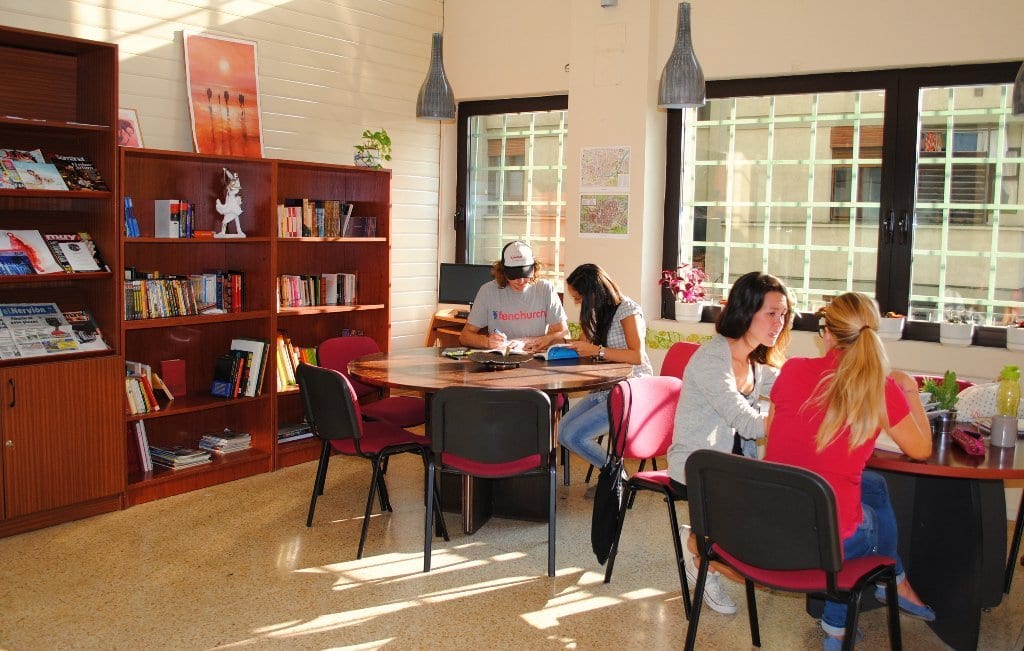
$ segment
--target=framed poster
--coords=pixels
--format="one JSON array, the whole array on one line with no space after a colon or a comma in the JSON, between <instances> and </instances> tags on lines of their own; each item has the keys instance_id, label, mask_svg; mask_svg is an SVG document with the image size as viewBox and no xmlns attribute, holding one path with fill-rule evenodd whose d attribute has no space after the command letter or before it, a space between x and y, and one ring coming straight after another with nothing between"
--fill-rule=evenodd
<instances>
[{"instance_id":1,"label":"framed poster","mask_svg":"<svg viewBox=\"0 0 1024 651\"><path fill-rule=\"evenodd\" d=\"M196 33L184 32L184 46L187 89L194 144L197 153L259 157L263 156L256 49L256 43L208 33Z\"/></svg>"},{"instance_id":2,"label":"framed poster","mask_svg":"<svg viewBox=\"0 0 1024 651\"><path fill-rule=\"evenodd\" d=\"M139 148L144 147L142 134L137 113L135 109L127 108L119 108L118 115L117 144L121 146Z\"/></svg>"}]
</instances>

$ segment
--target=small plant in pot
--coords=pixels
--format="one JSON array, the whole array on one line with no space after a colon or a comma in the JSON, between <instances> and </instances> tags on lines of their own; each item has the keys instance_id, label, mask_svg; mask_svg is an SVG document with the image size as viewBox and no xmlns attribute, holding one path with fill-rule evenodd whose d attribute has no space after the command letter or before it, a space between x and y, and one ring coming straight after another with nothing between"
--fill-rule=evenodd
<instances>
[{"instance_id":1,"label":"small plant in pot","mask_svg":"<svg viewBox=\"0 0 1024 651\"><path fill-rule=\"evenodd\" d=\"M925 379L921 391L930 393L932 401L937 403L937 409L949 413L948 417L941 420L951 423L950 427L955 426L957 419L957 411L956 407L959 397L959 386L955 371L947 370L941 380L931 378Z\"/></svg>"},{"instance_id":2,"label":"small plant in pot","mask_svg":"<svg viewBox=\"0 0 1024 651\"><path fill-rule=\"evenodd\" d=\"M702 268L695 267L688 263L684 263L673 269L663 270L658 284L670 290L676 299L676 321L699 322L702 314L702 302L706 296L706 290L703 285L709 278Z\"/></svg>"},{"instance_id":3,"label":"small plant in pot","mask_svg":"<svg viewBox=\"0 0 1024 651\"><path fill-rule=\"evenodd\" d=\"M971 309L960 306L946 311L944 320L940 325L940 340L942 344L965 347L971 345L973 337L975 325L974 315Z\"/></svg>"},{"instance_id":4,"label":"small plant in pot","mask_svg":"<svg viewBox=\"0 0 1024 651\"><path fill-rule=\"evenodd\" d=\"M905 315L890 311L883 314L880 323L878 333L880 338L887 340L901 340L905 320Z\"/></svg>"},{"instance_id":5,"label":"small plant in pot","mask_svg":"<svg viewBox=\"0 0 1024 651\"><path fill-rule=\"evenodd\" d=\"M364 130L361 135L363 142L354 146L355 151L354 160L356 165L378 169L382 169L383 161L391 161L392 141L384 128L377 131Z\"/></svg>"}]
</instances>

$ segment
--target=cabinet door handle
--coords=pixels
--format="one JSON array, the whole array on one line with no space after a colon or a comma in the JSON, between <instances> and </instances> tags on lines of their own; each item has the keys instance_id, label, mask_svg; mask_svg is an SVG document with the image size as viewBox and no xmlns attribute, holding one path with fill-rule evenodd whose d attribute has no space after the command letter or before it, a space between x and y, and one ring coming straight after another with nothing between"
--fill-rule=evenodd
<instances>
[{"instance_id":1,"label":"cabinet door handle","mask_svg":"<svg viewBox=\"0 0 1024 651\"><path fill-rule=\"evenodd\" d=\"M10 389L10 398L9 407L14 408L16 403L15 384L13 378L9 378L8 382Z\"/></svg>"}]
</instances>

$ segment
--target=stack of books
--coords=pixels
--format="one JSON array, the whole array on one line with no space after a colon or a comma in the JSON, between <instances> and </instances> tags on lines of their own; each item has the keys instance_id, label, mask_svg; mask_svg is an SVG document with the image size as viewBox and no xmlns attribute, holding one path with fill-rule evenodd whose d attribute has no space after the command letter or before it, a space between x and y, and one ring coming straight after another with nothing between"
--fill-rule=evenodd
<instances>
[{"instance_id":1,"label":"stack of books","mask_svg":"<svg viewBox=\"0 0 1024 651\"><path fill-rule=\"evenodd\" d=\"M217 453L228 453L250 448L251 444L251 437L249 432L240 432L225 428L222 432L204 433L199 443L200 449Z\"/></svg>"},{"instance_id":2,"label":"stack of books","mask_svg":"<svg viewBox=\"0 0 1024 651\"><path fill-rule=\"evenodd\" d=\"M176 469L211 463L211 456L210 452L180 446L162 447L150 446L150 453L154 464L166 468Z\"/></svg>"},{"instance_id":3,"label":"stack of books","mask_svg":"<svg viewBox=\"0 0 1024 651\"><path fill-rule=\"evenodd\" d=\"M278 443L281 443L313 437L313 433L308 423L303 422L298 424L284 425L279 427L277 436Z\"/></svg>"}]
</instances>

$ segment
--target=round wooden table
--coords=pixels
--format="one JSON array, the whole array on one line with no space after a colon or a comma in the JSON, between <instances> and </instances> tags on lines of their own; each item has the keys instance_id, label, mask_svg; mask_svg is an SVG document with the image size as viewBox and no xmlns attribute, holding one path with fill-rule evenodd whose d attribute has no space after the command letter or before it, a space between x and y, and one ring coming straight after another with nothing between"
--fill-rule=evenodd
<instances>
[{"instance_id":1,"label":"round wooden table","mask_svg":"<svg viewBox=\"0 0 1024 651\"><path fill-rule=\"evenodd\" d=\"M923 461L914 461L901 454L877 450L869 460L868 467L878 471L886 478L899 529L899 552L907 573L916 591L936 612L936 620L928 624L944 642L955 649L977 649L982 609L996 607L1002 601L1004 585L1016 560L1016 549L1006 566L1007 523L1003 480L1024 478L1024 441L1018 441L1014 449L986 445L986 457L967 455L947 434L935 438L931 457ZM1018 514L1018 532L1022 523Z\"/></svg>"},{"instance_id":2,"label":"round wooden table","mask_svg":"<svg viewBox=\"0 0 1024 651\"><path fill-rule=\"evenodd\" d=\"M497 388L535 388L553 397L564 392L575 392L608 389L632 375L633 368L631 364L601 361L590 358L550 361L530 359L517 368L494 370L465 358L453 359L442 355L440 348L420 348L370 355L353 360L348 366L349 374L367 384L426 393L427 400L427 428L429 432L429 402L431 394L449 386L463 386ZM442 472L439 483L443 503L448 511L458 504L465 533L472 534L492 515L537 520L547 520L548 482L536 477L517 477L505 479L484 479Z\"/></svg>"}]
</instances>

